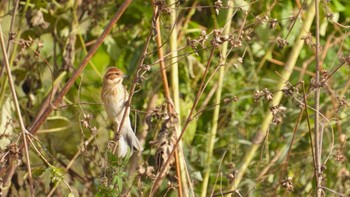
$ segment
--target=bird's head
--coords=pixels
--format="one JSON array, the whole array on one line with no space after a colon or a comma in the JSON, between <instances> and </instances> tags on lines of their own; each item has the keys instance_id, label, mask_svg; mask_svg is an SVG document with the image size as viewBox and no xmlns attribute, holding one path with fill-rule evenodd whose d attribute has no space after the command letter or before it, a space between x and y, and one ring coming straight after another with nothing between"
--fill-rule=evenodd
<instances>
[{"instance_id":1,"label":"bird's head","mask_svg":"<svg viewBox=\"0 0 350 197\"><path fill-rule=\"evenodd\" d=\"M105 83L111 84L112 85L121 84L123 80L126 76L120 69L113 67L109 67L111 68L108 68L104 76L103 81Z\"/></svg>"}]
</instances>

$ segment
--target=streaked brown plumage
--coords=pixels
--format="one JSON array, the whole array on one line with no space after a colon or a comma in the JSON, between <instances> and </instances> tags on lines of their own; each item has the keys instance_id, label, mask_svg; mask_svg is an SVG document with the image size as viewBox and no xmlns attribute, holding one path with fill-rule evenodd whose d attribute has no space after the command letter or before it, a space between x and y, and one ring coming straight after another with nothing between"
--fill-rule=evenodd
<instances>
[{"instance_id":1,"label":"streaked brown plumage","mask_svg":"<svg viewBox=\"0 0 350 197\"><path fill-rule=\"evenodd\" d=\"M114 67L110 67L106 72L103 79L103 85L101 93L101 98L108 116L116 125L116 129L119 128L119 124L120 124L124 113L125 107L125 103L128 98L128 93L124 87L122 83L123 79L126 75L119 69ZM136 136L132 129L130 120L129 115L129 109L127 115L122 127L121 132L120 138L118 144L118 153L117 153L119 157L125 157L128 151L128 145L132 151L134 146L134 148L142 152L142 148L139 141Z\"/></svg>"}]
</instances>

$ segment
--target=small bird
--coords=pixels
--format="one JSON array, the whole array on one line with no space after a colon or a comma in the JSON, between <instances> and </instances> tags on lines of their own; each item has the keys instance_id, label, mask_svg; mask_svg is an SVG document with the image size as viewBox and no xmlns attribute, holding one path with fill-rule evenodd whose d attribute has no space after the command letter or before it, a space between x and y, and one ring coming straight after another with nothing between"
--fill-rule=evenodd
<instances>
[{"instance_id":1,"label":"small bird","mask_svg":"<svg viewBox=\"0 0 350 197\"><path fill-rule=\"evenodd\" d=\"M101 93L101 98L108 116L116 125L116 129L119 129L119 126L122 120L125 108L125 104L129 96L128 93L122 83L126 75L119 69L114 67L110 67L106 72L103 78L103 85ZM128 145L131 151L135 148L135 149L142 152L142 148L140 143L132 129L130 120L129 115L130 110L128 109L123 125L120 132L120 137L118 143L118 152L117 150L118 157L125 157L128 151Z\"/></svg>"}]
</instances>

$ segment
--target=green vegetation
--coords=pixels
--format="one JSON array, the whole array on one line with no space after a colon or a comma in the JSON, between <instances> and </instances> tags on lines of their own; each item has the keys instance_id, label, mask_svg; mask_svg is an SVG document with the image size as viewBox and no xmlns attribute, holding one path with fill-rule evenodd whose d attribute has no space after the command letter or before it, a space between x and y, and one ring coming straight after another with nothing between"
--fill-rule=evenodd
<instances>
[{"instance_id":1,"label":"green vegetation","mask_svg":"<svg viewBox=\"0 0 350 197\"><path fill-rule=\"evenodd\" d=\"M2 0L0 4L1 43L0 70L0 164L1 190L4 196L185 196L348 196L350 192L349 138L350 132L349 88L350 84L350 42L349 38L350 4L345 0L250 1L246 0L219 1L195 0L191 1L157 0L153 1L61 0L46 1L32 0ZM118 67L129 76L123 82L130 94L130 116L133 127L144 148L142 152L133 151L125 158L119 158L113 152L118 131L108 118L100 97L103 76L107 67Z\"/></svg>"}]
</instances>

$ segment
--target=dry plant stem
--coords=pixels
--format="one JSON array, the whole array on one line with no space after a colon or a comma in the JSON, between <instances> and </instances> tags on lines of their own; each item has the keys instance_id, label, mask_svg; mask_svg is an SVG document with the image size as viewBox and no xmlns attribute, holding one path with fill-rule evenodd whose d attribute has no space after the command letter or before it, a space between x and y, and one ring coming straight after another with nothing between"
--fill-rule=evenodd
<instances>
[{"instance_id":1,"label":"dry plant stem","mask_svg":"<svg viewBox=\"0 0 350 197\"><path fill-rule=\"evenodd\" d=\"M210 175L211 169L211 165L213 158L213 153L216 136L218 126L220 107L222 105L218 104L214 108L212 123L212 127L210 131L209 136L208 145L206 153L206 160L205 165L206 163L204 174L204 178L202 184L201 193L201 197L205 197L207 194L208 186ZM215 95L215 99L214 103L220 103L221 99L221 95L223 86L223 82L225 71L225 67L226 57L228 56L227 52L228 46L228 42L226 42L222 44L221 59L219 71L218 87L216 92ZM233 11L233 1L228 0L227 5L229 8L227 12L226 19L225 29L223 31L223 35L229 35L230 31L231 24Z\"/></svg>"},{"instance_id":2,"label":"dry plant stem","mask_svg":"<svg viewBox=\"0 0 350 197\"><path fill-rule=\"evenodd\" d=\"M174 105L176 112L177 120L177 126L176 131L177 139L179 136L181 131L180 104L179 82L178 65L178 46L177 44L178 30L176 22L177 18L176 1L174 0L169 0L169 4L172 11L170 14L170 22L173 26L173 30L171 34L169 39L171 58L170 62L171 66L171 83ZM188 174L186 163L183 151L183 143L181 139L178 148L178 154L180 173L181 177L178 177L178 179L181 179L182 192L185 197L189 197L189 185L191 190L193 194L193 187L191 187L191 180L187 178L186 174Z\"/></svg>"},{"instance_id":3,"label":"dry plant stem","mask_svg":"<svg viewBox=\"0 0 350 197\"><path fill-rule=\"evenodd\" d=\"M160 26L160 21L158 16L157 18L159 11L160 13L159 6L155 6L153 3L154 13L154 16L156 16L156 32L157 30L156 40L158 48L157 47L158 56L160 60L159 64L160 66L162 81L163 82L164 94L166 99L167 105L167 109L169 114L177 114L174 108L172 99L171 98L170 93L167 76L166 73L163 50L162 45ZM177 150L174 155L175 156L176 170L177 177L178 183L178 197L182 197L182 191L183 193L181 178L182 180L181 171L179 157L179 153ZM176 134L178 137L178 128L180 127L176 127ZM172 71L176 70L175 71L177 75L177 69L172 69ZM181 140L179 137L180 143L181 145ZM174 61L174 58L170 59ZM152 0L152 4L154 1ZM173 33L177 31L175 29L175 31ZM173 51L176 51L176 47L175 50Z\"/></svg>"},{"instance_id":4,"label":"dry plant stem","mask_svg":"<svg viewBox=\"0 0 350 197\"><path fill-rule=\"evenodd\" d=\"M72 76L68 81L66 85L62 88L62 90L52 104L48 106L47 107L44 112L40 115L40 117L37 122L33 123L29 128L29 132L34 135L38 130L52 111L60 104L64 96L69 90L73 85L76 80L84 69L89 61L96 52L106 36L107 36L113 27L113 25L117 22L124 12L132 0L125 0L112 19L96 42L90 50L88 54L83 60L80 65L77 69L72 75ZM16 165L10 165L9 168L8 173L6 176L9 181L13 175L14 171L14 168L16 168ZM21 149L23 146L18 147ZM27 145L25 144L24 144L25 147Z\"/></svg>"},{"instance_id":5,"label":"dry plant stem","mask_svg":"<svg viewBox=\"0 0 350 197\"><path fill-rule=\"evenodd\" d=\"M316 55L315 53L316 59L316 70L315 83L316 87L315 92L315 111L316 109L315 115L314 130L315 150L315 154L316 164L315 168L316 170L315 175L317 188L316 189L316 195L317 197L321 197L323 192L321 188L320 187L322 186L321 157L322 141L321 143L322 136L323 138L319 125L320 127L320 118L319 114L320 106L320 87L318 87L318 86L320 82L320 64L319 66L320 61L319 57L320 53L320 42L319 33L320 29L319 14L319 0L315 0L314 3L316 15Z\"/></svg>"},{"instance_id":6,"label":"dry plant stem","mask_svg":"<svg viewBox=\"0 0 350 197\"><path fill-rule=\"evenodd\" d=\"M179 141L179 139L181 139L189 124L193 119L193 115L194 111L198 104L200 98L202 94L202 90L204 86L205 82L213 56L215 49L216 48L212 48L209 58L207 62L206 68L203 74L202 80L201 82L193 104L188 116L185 122L180 135L179 138L174 145L174 148L170 154L168 159L165 162L155 180L150 192L150 195L148 196L153 196L154 192L154 186L158 185L158 184L161 180L163 176L164 171L166 166L169 164L171 156L175 151L178 145Z\"/></svg>"},{"instance_id":7,"label":"dry plant stem","mask_svg":"<svg viewBox=\"0 0 350 197\"><path fill-rule=\"evenodd\" d=\"M4 41L2 29L1 24L0 25L0 41L3 58L6 70L11 91L15 107L20 125L21 130L25 148L25 152L26 164L28 173L28 177L30 186L30 190L31 196L34 196L34 191L33 186L31 169L29 155L29 151L27 141L27 132L28 132L25 127L22 117L21 111L19 105L17 96L16 92L11 73L10 65L9 64L7 52ZM8 181L10 180L5 180L5 186L9 184Z\"/></svg>"},{"instance_id":8,"label":"dry plant stem","mask_svg":"<svg viewBox=\"0 0 350 197\"><path fill-rule=\"evenodd\" d=\"M281 79L277 85L277 90L282 90L285 84L285 80L289 79L291 75L296 62L302 48L304 44L304 41L300 39L307 34L310 29L313 19L315 15L315 6L309 6L309 8L306 12L307 14L305 20L303 21L303 25L301 29L303 30L296 39L293 47L291 52L285 65L285 69L283 70ZM232 185L230 190L234 190L239 184L243 177L243 176L250 164L265 136L269 128L272 118L272 114L269 110L266 115L261 127L257 132L252 140L252 144L247 152L244 157L239 170L237 177ZM283 92L279 91L274 94L273 99L271 105L276 106L279 104L282 97L282 93Z\"/></svg>"}]
</instances>

